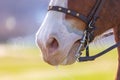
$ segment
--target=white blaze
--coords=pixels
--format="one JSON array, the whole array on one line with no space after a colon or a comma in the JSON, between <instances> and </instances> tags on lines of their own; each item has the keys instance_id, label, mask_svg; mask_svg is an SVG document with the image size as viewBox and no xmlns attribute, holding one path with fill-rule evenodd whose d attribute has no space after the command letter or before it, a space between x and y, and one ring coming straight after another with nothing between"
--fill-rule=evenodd
<instances>
[{"instance_id":1,"label":"white blaze","mask_svg":"<svg viewBox=\"0 0 120 80\"><path fill-rule=\"evenodd\" d=\"M48 11L42 25L41 26L36 35L37 36L37 40L41 40L40 41L43 47L46 47L46 40L47 42L48 38L53 37L57 38L57 39L59 43L59 50L62 50L65 55L66 53L66 57L67 56L70 49L74 43L76 41L80 39L81 39L83 33L84 32L80 31L81 35L79 35L73 32L69 32L68 29L68 27L71 27L70 22L66 20L65 21L65 16L66 14L60 12L54 11ZM68 2L68 0L51 0L49 5L52 6L60 6L66 8L67 8Z\"/></svg>"}]
</instances>

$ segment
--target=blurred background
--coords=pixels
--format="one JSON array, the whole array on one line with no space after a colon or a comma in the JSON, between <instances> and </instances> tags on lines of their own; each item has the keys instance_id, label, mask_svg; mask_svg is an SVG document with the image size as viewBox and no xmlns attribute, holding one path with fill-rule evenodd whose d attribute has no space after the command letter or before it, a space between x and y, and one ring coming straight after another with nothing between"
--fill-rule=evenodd
<instances>
[{"instance_id":1,"label":"blurred background","mask_svg":"<svg viewBox=\"0 0 120 80\"><path fill-rule=\"evenodd\" d=\"M23 43L32 43L30 42L34 43L34 39L36 31L38 30L47 10L49 0L44 0L46 1L40 0L22 0L18 1L14 0L0 0L0 42L7 43L5 42L9 43L14 42L12 43L19 41L26 41Z\"/></svg>"},{"instance_id":2,"label":"blurred background","mask_svg":"<svg viewBox=\"0 0 120 80\"><path fill-rule=\"evenodd\" d=\"M66 66L58 66L54 67L47 64L42 60L41 53L39 49L37 47L35 41L35 35L41 24L44 18L47 11L48 4L50 0L0 0L0 80L114 80L116 74L117 68L117 54L116 49L112 50L109 54L103 56L92 62L78 63L78 62L72 65ZM91 53L97 53L103 50L114 43L114 37L113 35L109 37L96 40L96 42L92 43L91 47Z\"/></svg>"}]
</instances>

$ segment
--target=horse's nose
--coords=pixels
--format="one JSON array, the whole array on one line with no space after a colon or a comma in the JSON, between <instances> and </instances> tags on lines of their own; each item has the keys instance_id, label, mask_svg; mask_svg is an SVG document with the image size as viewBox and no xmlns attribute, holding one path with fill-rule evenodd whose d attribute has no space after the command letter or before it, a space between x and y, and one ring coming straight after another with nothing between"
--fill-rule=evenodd
<instances>
[{"instance_id":1,"label":"horse's nose","mask_svg":"<svg viewBox=\"0 0 120 80\"><path fill-rule=\"evenodd\" d=\"M48 51L48 53L52 53L56 51L59 47L59 45L58 41L55 37L51 37L47 40L46 45L46 47Z\"/></svg>"},{"instance_id":2,"label":"horse's nose","mask_svg":"<svg viewBox=\"0 0 120 80\"><path fill-rule=\"evenodd\" d=\"M60 40L58 38L54 37L50 37L46 38L39 36L38 35L37 42L37 43L40 48L41 49L44 61L52 65L57 65L62 62L60 61L62 60L59 53L60 45L59 46L60 42L59 43ZM60 58L59 59L59 57L60 57Z\"/></svg>"},{"instance_id":3,"label":"horse's nose","mask_svg":"<svg viewBox=\"0 0 120 80\"><path fill-rule=\"evenodd\" d=\"M48 53L55 53L55 51L57 51L59 47L60 42L58 41L61 41L57 38L52 36L52 35L45 37L44 35L44 37L40 35L37 35L37 39L36 37L37 41L38 46L42 49L42 50L45 54Z\"/></svg>"}]
</instances>

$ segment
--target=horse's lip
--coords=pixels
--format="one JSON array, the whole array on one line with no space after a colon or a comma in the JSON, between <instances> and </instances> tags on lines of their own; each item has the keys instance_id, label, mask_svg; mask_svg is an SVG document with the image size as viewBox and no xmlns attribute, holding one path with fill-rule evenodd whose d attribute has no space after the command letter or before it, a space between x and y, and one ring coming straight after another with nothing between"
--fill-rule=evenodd
<instances>
[{"instance_id":1,"label":"horse's lip","mask_svg":"<svg viewBox=\"0 0 120 80\"><path fill-rule=\"evenodd\" d=\"M72 54L76 55L78 49L80 45L80 40L77 40L72 46L68 54L68 55Z\"/></svg>"},{"instance_id":2,"label":"horse's lip","mask_svg":"<svg viewBox=\"0 0 120 80\"><path fill-rule=\"evenodd\" d=\"M72 64L77 60L76 53L80 44L80 40L77 40L72 46L69 51L68 54L64 60L62 64L66 65L71 64Z\"/></svg>"}]
</instances>

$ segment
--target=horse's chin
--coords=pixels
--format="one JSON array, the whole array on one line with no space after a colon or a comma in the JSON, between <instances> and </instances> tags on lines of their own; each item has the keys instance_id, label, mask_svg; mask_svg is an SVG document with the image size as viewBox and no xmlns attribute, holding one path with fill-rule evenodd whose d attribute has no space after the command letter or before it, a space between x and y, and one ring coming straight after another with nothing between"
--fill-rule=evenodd
<instances>
[{"instance_id":1,"label":"horse's chin","mask_svg":"<svg viewBox=\"0 0 120 80\"><path fill-rule=\"evenodd\" d=\"M76 41L73 45L69 51L68 55L67 56L63 62L62 61L61 65L69 65L75 63L77 59L76 56L75 56L79 46L80 42L81 41Z\"/></svg>"}]
</instances>

